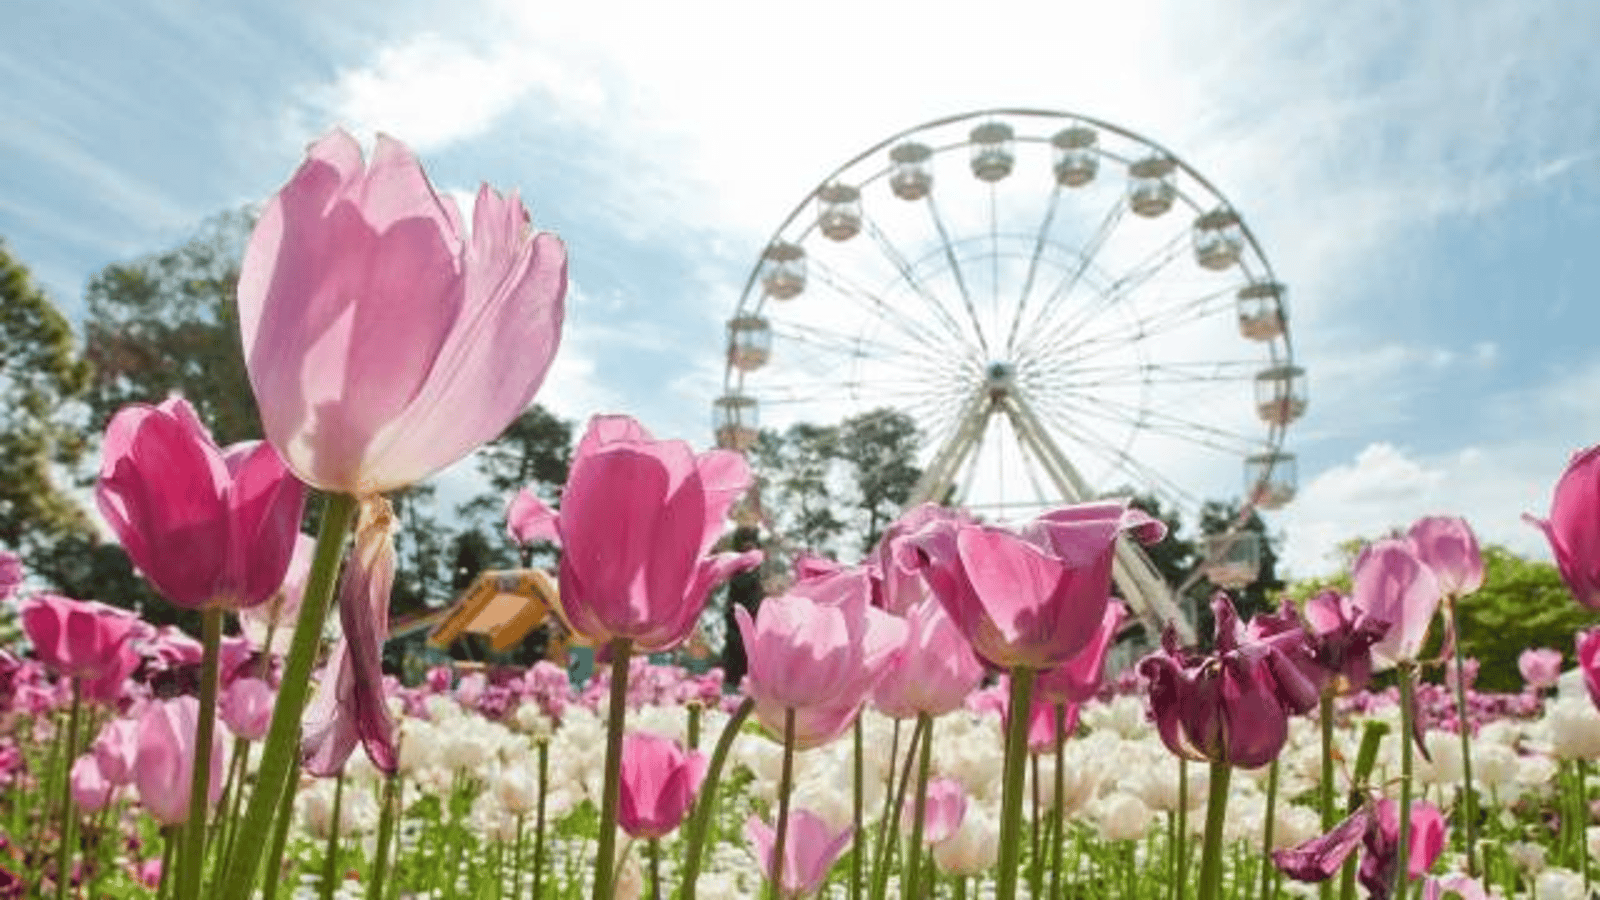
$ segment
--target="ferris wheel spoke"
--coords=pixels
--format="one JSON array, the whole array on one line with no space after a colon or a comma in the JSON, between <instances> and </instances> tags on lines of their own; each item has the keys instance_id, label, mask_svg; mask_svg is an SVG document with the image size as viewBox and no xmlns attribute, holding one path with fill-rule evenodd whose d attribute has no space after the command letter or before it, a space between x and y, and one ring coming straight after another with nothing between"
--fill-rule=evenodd
<instances>
[{"instance_id":1,"label":"ferris wheel spoke","mask_svg":"<svg viewBox=\"0 0 1600 900\"><path fill-rule=\"evenodd\" d=\"M1015 348L1020 323L1026 312L1044 249L1049 243L1049 236L1061 194L1059 183L1052 191L1036 235L1023 283L1017 299L1017 305L1010 323L1005 345L1006 355L1010 356Z\"/></svg>"},{"instance_id":2,"label":"ferris wheel spoke","mask_svg":"<svg viewBox=\"0 0 1600 900\"><path fill-rule=\"evenodd\" d=\"M920 343L908 346L883 341L861 334L847 334L811 324L785 323L773 330L777 337L808 351L810 358L816 361L830 360L834 364L847 360L874 360L886 362L896 361L921 368L959 370L959 362L949 354L938 352Z\"/></svg>"},{"instance_id":3,"label":"ferris wheel spoke","mask_svg":"<svg viewBox=\"0 0 1600 900\"><path fill-rule=\"evenodd\" d=\"M949 354L950 342L931 331L916 317L906 315L901 311L896 310L875 292L866 289L832 267L813 261L811 269L817 281L821 282L843 297L854 300L872 314L879 321L908 340L930 352Z\"/></svg>"},{"instance_id":4,"label":"ferris wheel spoke","mask_svg":"<svg viewBox=\"0 0 1600 900\"><path fill-rule=\"evenodd\" d=\"M1184 258L1186 239L1180 235L1170 240L1100 291L1096 302L1086 304L1075 314L1049 327L1041 327L1033 333L1040 335L1038 344L1027 348L1019 355L1046 356L1059 352L1065 344L1087 331L1095 334L1090 325L1117 305L1125 302L1175 261Z\"/></svg>"},{"instance_id":5,"label":"ferris wheel spoke","mask_svg":"<svg viewBox=\"0 0 1600 900\"><path fill-rule=\"evenodd\" d=\"M1141 430L1156 432L1193 444L1204 446L1242 457L1261 451L1261 444L1259 440L1219 426L1145 406L1134 409L1104 400L1096 394L1066 390L1047 392L1051 402L1110 423Z\"/></svg>"},{"instance_id":6,"label":"ferris wheel spoke","mask_svg":"<svg viewBox=\"0 0 1600 900\"><path fill-rule=\"evenodd\" d=\"M1073 294L1087 273L1092 269L1123 218L1127 205L1119 202L1112 205L1078 255L1078 261L1055 286L1034 317L1028 329L1028 334L1040 334L1047 322L1059 312L1062 306ZM1097 299L1098 304L1109 305L1110 300L1102 294Z\"/></svg>"},{"instance_id":7,"label":"ferris wheel spoke","mask_svg":"<svg viewBox=\"0 0 1600 900\"><path fill-rule=\"evenodd\" d=\"M1136 483L1129 485L1104 485L1113 489L1128 487L1136 489L1140 486L1153 487L1167 495L1168 499L1178 501L1179 505L1198 506L1201 500L1169 476L1141 460L1127 447L1121 447L1079 419L1068 419L1060 412L1046 406L1042 417L1057 430L1100 455L1111 471L1123 473Z\"/></svg>"},{"instance_id":8,"label":"ferris wheel spoke","mask_svg":"<svg viewBox=\"0 0 1600 900\"><path fill-rule=\"evenodd\" d=\"M1175 303L1146 315L1134 315L1120 321L1112 322L1087 334L1062 331L1034 351L1034 356L1068 361L1075 364L1167 334L1191 324L1213 318L1232 309L1232 285L1187 300Z\"/></svg>"},{"instance_id":9,"label":"ferris wheel spoke","mask_svg":"<svg viewBox=\"0 0 1600 900\"><path fill-rule=\"evenodd\" d=\"M870 217L864 217L865 229L913 293L924 301L933 315L958 342L965 343L967 339L959 322L931 288L918 277L906 257Z\"/></svg>"},{"instance_id":10,"label":"ferris wheel spoke","mask_svg":"<svg viewBox=\"0 0 1600 900\"><path fill-rule=\"evenodd\" d=\"M1240 360L1209 362L1151 363L1088 366L1078 365L1076 360L1060 359L1024 371L1018 378L1025 387L1066 381L1077 389L1137 386L1168 386L1253 383L1261 364L1256 360Z\"/></svg>"},{"instance_id":11,"label":"ferris wheel spoke","mask_svg":"<svg viewBox=\"0 0 1600 900\"><path fill-rule=\"evenodd\" d=\"M939 211L934 196L930 192L925 201L926 205L939 236L945 258L952 276L956 283L966 311L970 319L979 348L983 357L990 356L987 340L975 309L972 297L947 227Z\"/></svg>"}]
</instances>

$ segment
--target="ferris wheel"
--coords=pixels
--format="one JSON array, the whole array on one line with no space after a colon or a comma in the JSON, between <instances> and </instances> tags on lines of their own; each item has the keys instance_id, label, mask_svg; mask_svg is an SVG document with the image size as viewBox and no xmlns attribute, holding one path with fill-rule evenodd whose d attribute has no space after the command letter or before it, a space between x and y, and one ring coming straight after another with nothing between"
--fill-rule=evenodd
<instances>
[{"instance_id":1,"label":"ferris wheel","mask_svg":"<svg viewBox=\"0 0 1600 900\"><path fill-rule=\"evenodd\" d=\"M1192 521L1222 466L1243 474L1243 509L1274 509L1291 500L1295 489L1295 458L1283 449L1286 430L1307 408L1305 371L1294 362L1284 288L1243 218L1209 181L1169 150L1124 128L1074 113L998 108L948 117L894 134L840 165L799 201L760 253L728 325L723 393L712 405L718 445L741 450L751 447L762 424L828 423L877 410L899 410L917 422L924 449L913 500L957 503L992 521L1018 521L1060 504L1131 492L1154 496ZM1123 543L1114 571L1120 592L1148 622L1188 623L1168 586L1138 547ZM1248 579L1238 534L1214 539L1204 569L1218 584Z\"/></svg>"}]
</instances>

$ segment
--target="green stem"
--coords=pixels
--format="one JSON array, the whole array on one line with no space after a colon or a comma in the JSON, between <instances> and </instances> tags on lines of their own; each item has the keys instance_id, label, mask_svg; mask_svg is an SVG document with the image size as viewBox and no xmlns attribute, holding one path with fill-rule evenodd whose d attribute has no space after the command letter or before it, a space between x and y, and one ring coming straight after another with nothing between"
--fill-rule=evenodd
<instances>
[{"instance_id":1,"label":"green stem","mask_svg":"<svg viewBox=\"0 0 1600 900\"><path fill-rule=\"evenodd\" d=\"M382 796L374 862L370 873L367 894L368 900L381 900L388 874L389 852L398 813L400 783L398 774L390 774L385 779ZM519 854L518 861L520 865L521 820L519 816L518 825Z\"/></svg>"},{"instance_id":2,"label":"green stem","mask_svg":"<svg viewBox=\"0 0 1600 900\"><path fill-rule=\"evenodd\" d=\"M293 816L294 799L299 785L298 776L286 780L282 787L282 791L276 805L276 813L272 821L273 832L270 851L267 861L268 867L263 892L265 900L273 900L280 882L289 830ZM254 842L245 841L246 847Z\"/></svg>"},{"instance_id":3,"label":"green stem","mask_svg":"<svg viewBox=\"0 0 1600 900\"><path fill-rule=\"evenodd\" d=\"M322 630L333 594L345 537L357 506L356 498L340 494L328 494L300 615L282 677L254 791L241 826L249 836L270 833L275 813L285 793L291 774L298 769L300 757L298 738L301 717L309 687L310 672L321 641ZM262 845L256 841L243 841L228 865L220 900L249 900L260 866Z\"/></svg>"},{"instance_id":4,"label":"green stem","mask_svg":"<svg viewBox=\"0 0 1600 900\"><path fill-rule=\"evenodd\" d=\"M853 756L852 843L849 900L860 900L865 859L864 792L864 738L862 718L858 716L852 726L853 738Z\"/></svg>"},{"instance_id":5,"label":"green stem","mask_svg":"<svg viewBox=\"0 0 1600 900\"><path fill-rule=\"evenodd\" d=\"M1397 668L1401 705L1400 715L1401 765L1400 803L1397 839L1398 852L1400 863L1396 866L1394 896L1398 900L1406 900L1409 872L1413 761L1413 726L1415 662L1402 661Z\"/></svg>"},{"instance_id":6,"label":"green stem","mask_svg":"<svg viewBox=\"0 0 1600 900\"><path fill-rule=\"evenodd\" d=\"M221 607L209 607L201 610L203 655L200 681L199 708L191 773L188 819L185 825L185 844L180 860L179 900L197 900L200 896L207 832L207 818L218 687L222 613Z\"/></svg>"},{"instance_id":7,"label":"green stem","mask_svg":"<svg viewBox=\"0 0 1600 900\"><path fill-rule=\"evenodd\" d=\"M1592 896L1591 891L1592 876L1591 871L1592 861L1588 846L1587 827L1589 816L1589 808L1587 791L1588 761L1579 758L1576 762L1577 795L1578 799L1576 824L1578 833L1579 849L1584 887L1584 897Z\"/></svg>"},{"instance_id":8,"label":"green stem","mask_svg":"<svg viewBox=\"0 0 1600 900\"><path fill-rule=\"evenodd\" d=\"M541 740L538 745L538 784L539 792L537 802L532 896L537 898L543 896L542 889L545 860L546 805L549 763L548 740Z\"/></svg>"},{"instance_id":9,"label":"green stem","mask_svg":"<svg viewBox=\"0 0 1600 900\"><path fill-rule=\"evenodd\" d=\"M1002 801L999 844L999 863L996 900L1016 900L1018 883L1022 809L1029 716L1036 671L1019 667L1011 671Z\"/></svg>"},{"instance_id":10,"label":"green stem","mask_svg":"<svg viewBox=\"0 0 1600 900\"><path fill-rule=\"evenodd\" d=\"M511 896L515 898L520 896L521 878L525 855L525 815L520 813L517 817L517 825L515 847L512 866L512 885Z\"/></svg>"},{"instance_id":11,"label":"green stem","mask_svg":"<svg viewBox=\"0 0 1600 900\"><path fill-rule=\"evenodd\" d=\"M1054 837L1051 850L1051 877L1050 900L1062 900L1062 865L1063 861L1065 816L1064 812L1065 790L1064 764L1065 728L1066 704L1056 703L1055 708L1055 736L1053 786L1052 821Z\"/></svg>"},{"instance_id":12,"label":"green stem","mask_svg":"<svg viewBox=\"0 0 1600 900\"><path fill-rule=\"evenodd\" d=\"M1031 831L1029 877L1029 897L1040 897L1043 875L1043 860L1041 827L1043 819L1039 764L1039 756L1029 753L1028 760L1030 774L1031 818L1030 827Z\"/></svg>"},{"instance_id":13,"label":"green stem","mask_svg":"<svg viewBox=\"0 0 1600 900\"><path fill-rule=\"evenodd\" d=\"M1269 900L1272 896L1271 888L1272 874L1276 868L1271 864L1275 824L1275 809L1279 785L1279 760L1275 757L1270 764L1268 779L1261 860L1261 900Z\"/></svg>"},{"instance_id":14,"label":"green stem","mask_svg":"<svg viewBox=\"0 0 1600 900\"><path fill-rule=\"evenodd\" d=\"M913 815L911 839L908 851L907 880L903 886L902 895L908 897L923 896L919 893L922 855L922 842L925 825L927 790L931 769L931 755L933 719L929 713L918 712L918 725L922 732L922 738L916 788L913 804Z\"/></svg>"},{"instance_id":15,"label":"green stem","mask_svg":"<svg viewBox=\"0 0 1600 900\"><path fill-rule=\"evenodd\" d=\"M775 836L769 868L769 898L776 900L783 896L782 883L789 822L790 797L793 773L795 711L794 707L785 707L783 751L778 790L778 806Z\"/></svg>"},{"instance_id":16,"label":"green stem","mask_svg":"<svg viewBox=\"0 0 1600 900\"><path fill-rule=\"evenodd\" d=\"M1364 728L1352 777L1351 792L1351 807L1364 801L1382 740L1389 730L1387 724L1379 721L1368 721ZM1340 900L1354 900L1357 868L1357 854L1352 853L1346 860L1341 869L1340 882Z\"/></svg>"},{"instance_id":17,"label":"green stem","mask_svg":"<svg viewBox=\"0 0 1600 900\"><path fill-rule=\"evenodd\" d=\"M647 841L647 854L649 863L651 886L651 900L662 900L662 885L660 861L661 854L660 847L660 839L652 838Z\"/></svg>"},{"instance_id":18,"label":"green stem","mask_svg":"<svg viewBox=\"0 0 1600 900\"><path fill-rule=\"evenodd\" d=\"M877 900L882 896L878 886L880 882L879 874L883 875L881 881L886 886L887 878L885 854L888 838L888 828L892 820L896 790L895 764L898 757L902 720L896 718L892 731L890 751L888 758L888 778L885 789L883 806L873 847L873 870L871 874L871 890L869 896ZM913 725L913 739L918 730ZM908 752L914 752L914 743Z\"/></svg>"},{"instance_id":19,"label":"green stem","mask_svg":"<svg viewBox=\"0 0 1600 900\"><path fill-rule=\"evenodd\" d=\"M324 863L320 888L322 900L329 900L333 897L337 874L338 847L341 822L342 800L345 778L342 771L336 776L332 808L332 812L328 835L325 846Z\"/></svg>"},{"instance_id":20,"label":"green stem","mask_svg":"<svg viewBox=\"0 0 1600 900\"><path fill-rule=\"evenodd\" d=\"M875 857L873 897L877 900L887 898L888 880L899 843L896 832L902 817L906 793L912 776L912 767L916 760L923 732L920 723L914 725L905 760L898 779L893 781L893 798L888 813L880 824L879 843Z\"/></svg>"},{"instance_id":21,"label":"green stem","mask_svg":"<svg viewBox=\"0 0 1600 900\"><path fill-rule=\"evenodd\" d=\"M173 867L173 860L178 842L177 826L166 826L161 829L161 834L163 838L163 849L161 875L157 890L157 900L164 900L168 895L168 887L176 881L172 875Z\"/></svg>"},{"instance_id":22,"label":"green stem","mask_svg":"<svg viewBox=\"0 0 1600 900\"><path fill-rule=\"evenodd\" d=\"M1323 691L1319 701L1319 720L1321 744L1321 783L1319 797L1319 809L1323 834L1331 831L1336 823L1334 799L1335 795L1333 746L1334 732L1334 698L1331 688ZM1331 879L1319 883L1319 900L1332 900L1333 884Z\"/></svg>"},{"instance_id":23,"label":"green stem","mask_svg":"<svg viewBox=\"0 0 1600 900\"><path fill-rule=\"evenodd\" d=\"M223 799L228 811L219 820L213 834L212 843L216 849L213 877L220 873L230 855L237 832L236 824L247 772L246 766L249 749L248 742L236 737L228 771L224 781L226 786Z\"/></svg>"},{"instance_id":24,"label":"green stem","mask_svg":"<svg viewBox=\"0 0 1600 900\"><path fill-rule=\"evenodd\" d=\"M688 827L683 863L683 871L680 881L680 900L694 900L697 880L704 856L706 839L715 806L715 798L720 776L733 742L754 707L754 701L747 696L726 724L713 751ZM541 786L541 830L543 823ZM535 896L541 896L536 887Z\"/></svg>"},{"instance_id":25,"label":"green stem","mask_svg":"<svg viewBox=\"0 0 1600 900\"><path fill-rule=\"evenodd\" d=\"M615 853L620 784L621 750L626 711L626 694L631 653L631 640L619 637L608 644L611 657L611 675L606 754L598 848L593 894L593 900L610 900L613 892L612 884L615 867Z\"/></svg>"},{"instance_id":26,"label":"green stem","mask_svg":"<svg viewBox=\"0 0 1600 900\"><path fill-rule=\"evenodd\" d=\"M1177 827L1176 867L1175 890L1176 900L1185 900L1189 871L1188 858L1189 836L1187 821L1189 789L1188 770L1188 760L1183 757L1178 757L1178 786Z\"/></svg>"},{"instance_id":27,"label":"green stem","mask_svg":"<svg viewBox=\"0 0 1600 900\"><path fill-rule=\"evenodd\" d=\"M1215 900L1220 895L1223 841L1222 837L1232 766L1226 762L1212 761L1210 768L1210 776L1204 840L1197 896L1198 900Z\"/></svg>"},{"instance_id":28,"label":"green stem","mask_svg":"<svg viewBox=\"0 0 1600 900\"><path fill-rule=\"evenodd\" d=\"M687 704L687 741L688 749L695 750L699 748L701 737L701 725L703 713L703 705L697 701Z\"/></svg>"},{"instance_id":29,"label":"green stem","mask_svg":"<svg viewBox=\"0 0 1600 900\"><path fill-rule=\"evenodd\" d=\"M1461 744L1463 768L1463 806L1465 821L1465 846L1468 874L1475 879L1479 874L1476 848L1478 833L1478 823L1477 798L1474 790L1471 748L1471 731L1465 695L1464 663L1459 632L1457 625L1457 605L1454 598L1447 598L1447 604L1451 633L1457 637L1454 642L1455 689L1459 738Z\"/></svg>"},{"instance_id":30,"label":"green stem","mask_svg":"<svg viewBox=\"0 0 1600 900\"><path fill-rule=\"evenodd\" d=\"M81 683L76 676L71 681L72 702L70 708L64 758L68 773L61 778L61 795L60 799L61 821L59 848L56 873L57 900L65 900L71 879L72 862L78 816L71 795L70 767L76 756L81 712Z\"/></svg>"}]
</instances>

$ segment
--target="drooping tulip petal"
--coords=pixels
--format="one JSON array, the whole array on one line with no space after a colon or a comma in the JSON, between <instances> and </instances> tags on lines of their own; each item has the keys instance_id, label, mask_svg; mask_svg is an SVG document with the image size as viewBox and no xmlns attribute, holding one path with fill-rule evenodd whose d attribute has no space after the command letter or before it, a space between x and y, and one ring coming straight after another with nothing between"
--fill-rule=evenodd
<instances>
[{"instance_id":1,"label":"drooping tulip petal","mask_svg":"<svg viewBox=\"0 0 1600 900\"><path fill-rule=\"evenodd\" d=\"M97 603L80 601L51 594L36 594L24 599L19 606L19 617L23 630L40 662L63 678L76 679L86 683L112 678L125 678L139 662L128 645L144 624L129 612Z\"/></svg>"},{"instance_id":2,"label":"drooping tulip petal","mask_svg":"<svg viewBox=\"0 0 1600 900\"><path fill-rule=\"evenodd\" d=\"M811 895L821 887L833 865L851 841L852 829L848 827L836 832L819 817L807 810L794 808L789 815L779 896L786 900L794 900ZM771 877L775 837L775 830L756 815L747 820L745 834L754 848L764 876Z\"/></svg>"},{"instance_id":3,"label":"drooping tulip petal","mask_svg":"<svg viewBox=\"0 0 1600 900\"><path fill-rule=\"evenodd\" d=\"M1277 850L1272 853L1273 862L1285 875L1297 881L1308 882L1325 881L1339 871L1345 861L1362 843L1373 822L1373 811L1370 805L1365 804L1328 832L1295 847Z\"/></svg>"},{"instance_id":4,"label":"drooping tulip petal","mask_svg":"<svg viewBox=\"0 0 1600 900\"><path fill-rule=\"evenodd\" d=\"M482 186L476 198L469 235L452 198L436 194L411 151L390 137L380 135L369 164L352 136L337 130L317 142L286 186L264 206L244 255L238 285L241 330L247 365L267 438L301 479L323 490L365 497L421 481L497 435L528 406L544 378L559 340L567 278L565 249L553 235L529 233L526 209L514 194L505 198Z\"/></svg>"}]
</instances>

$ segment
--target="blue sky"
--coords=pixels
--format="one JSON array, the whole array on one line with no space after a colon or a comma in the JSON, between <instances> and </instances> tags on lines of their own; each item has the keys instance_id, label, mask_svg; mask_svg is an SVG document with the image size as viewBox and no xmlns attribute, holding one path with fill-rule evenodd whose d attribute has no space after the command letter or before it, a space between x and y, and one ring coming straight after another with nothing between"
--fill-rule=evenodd
<instances>
[{"instance_id":1,"label":"blue sky","mask_svg":"<svg viewBox=\"0 0 1600 900\"><path fill-rule=\"evenodd\" d=\"M1057 108L1109 120L1172 148L1219 187L1249 223L1291 294L1293 347L1310 376L1310 408L1285 443L1299 457L1301 497L1269 520L1284 533L1295 574L1325 571L1333 543L1437 513L1467 514L1484 538L1543 556L1540 537L1517 516L1547 509L1550 489L1571 451L1600 439L1600 369L1592 262L1600 229L1599 5L1581 0L1377 3L988 3L955 11L928 4L539 4L509 0L243 3L24 1L10 5L0 49L0 234L67 310L78 313L84 283L105 264L174 246L211 213L262 199L284 182L310 140L337 123L364 137L382 129L415 146L439 185L465 194L482 181L522 192L538 224L569 241L574 284L562 354L540 399L573 419L604 409L634 413L659 433L706 443L709 402L722 390L722 331L762 245L795 204L830 170L888 135L943 115L994 107ZM1203 496L1224 495L1237 480L1237 461L1192 473Z\"/></svg>"}]
</instances>

